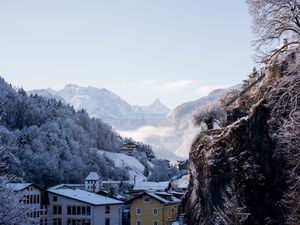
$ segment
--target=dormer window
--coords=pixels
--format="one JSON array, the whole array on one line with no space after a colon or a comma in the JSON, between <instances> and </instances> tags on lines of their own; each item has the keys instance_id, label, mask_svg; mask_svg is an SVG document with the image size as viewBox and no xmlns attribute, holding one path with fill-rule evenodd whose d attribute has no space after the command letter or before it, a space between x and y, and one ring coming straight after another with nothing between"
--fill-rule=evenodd
<instances>
[{"instance_id":1,"label":"dormer window","mask_svg":"<svg viewBox=\"0 0 300 225\"><path fill-rule=\"evenodd\" d=\"M150 198L148 197L144 197L144 203L150 203Z\"/></svg>"}]
</instances>

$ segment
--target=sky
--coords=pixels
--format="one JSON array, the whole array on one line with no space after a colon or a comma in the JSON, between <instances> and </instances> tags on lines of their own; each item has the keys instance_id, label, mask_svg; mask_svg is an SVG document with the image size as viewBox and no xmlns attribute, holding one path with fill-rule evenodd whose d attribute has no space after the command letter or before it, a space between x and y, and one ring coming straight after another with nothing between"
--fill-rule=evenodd
<instances>
[{"instance_id":1,"label":"sky","mask_svg":"<svg viewBox=\"0 0 300 225\"><path fill-rule=\"evenodd\" d=\"M57 90L70 83L82 86L92 86L100 88L107 88L120 96L131 104L147 105L158 98L168 106L172 108L184 102L194 100L209 93L212 89L227 87L240 83L251 71L254 65L252 57L254 53L254 48L250 42L254 39L251 33L251 19L248 13L246 2L236 0L231 1L217 0L213 1L195 0L90 0L86 1L78 0L0 0L0 75L8 82L17 87L22 87L26 90L46 88L50 87Z\"/></svg>"}]
</instances>

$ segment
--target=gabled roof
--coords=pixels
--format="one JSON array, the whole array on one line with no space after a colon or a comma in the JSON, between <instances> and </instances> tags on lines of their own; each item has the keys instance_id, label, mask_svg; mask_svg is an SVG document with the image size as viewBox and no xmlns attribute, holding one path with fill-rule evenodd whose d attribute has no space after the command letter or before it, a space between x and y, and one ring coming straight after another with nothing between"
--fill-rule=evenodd
<instances>
[{"instance_id":1,"label":"gabled roof","mask_svg":"<svg viewBox=\"0 0 300 225\"><path fill-rule=\"evenodd\" d=\"M55 190L64 188L75 189L79 189L84 188L84 184L59 184L57 185L56 185L52 187L48 188L48 190Z\"/></svg>"},{"instance_id":2,"label":"gabled roof","mask_svg":"<svg viewBox=\"0 0 300 225\"><path fill-rule=\"evenodd\" d=\"M129 204L130 203L136 199L141 197L145 195L146 195L155 199L159 201L160 203L165 204L172 204L181 203L179 202L181 201L173 196L171 196L171 200L166 199L159 195L159 192L143 192L135 196L126 202L126 204Z\"/></svg>"},{"instance_id":3,"label":"gabled roof","mask_svg":"<svg viewBox=\"0 0 300 225\"><path fill-rule=\"evenodd\" d=\"M98 172L90 172L89 175L84 179L87 180L91 180L95 181L96 179L96 181L100 179L100 176L96 173Z\"/></svg>"},{"instance_id":4,"label":"gabled roof","mask_svg":"<svg viewBox=\"0 0 300 225\"><path fill-rule=\"evenodd\" d=\"M51 193L59 195L64 197L69 198L80 201L86 203L94 205L106 205L119 204L123 204L123 202L118 200L96 194L87 191L76 189L67 189L49 190L48 188L48 192Z\"/></svg>"},{"instance_id":5,"label":"gabled roof","mask_svg":"<svg viewBox=\"0 0 300 225\"><path fill-rule=\"evenodd\" d=\"M190 181L182 180L178 186L178 188L184 189L188 188L189 182Z\"/></svg>"},{"instance_id":6,"label":"gabled roof","mask_svg":"<svg viewBox=\"0 0 300 225\"><path fill-rule=\"evenodd\" d=\"M133 191L151 191L149 190L158 191L164 191L168 189L170 185L170 182L166 181L168 182L139 182L134 186Z\"/></svg>"},{"instance_id":7,"label":"gabled roof","mask_svg":"<svg viewBox=\"0 0 300 225\"><path fill-rule=\"evenodd\" d=\"M21 191L30 186L34 186L34 187L39 189L42 190L42 188L41 188L36 185L32 183L8 183L5 185L5 189L6 188L13 191Z\"/></svg>"}]
</instances>

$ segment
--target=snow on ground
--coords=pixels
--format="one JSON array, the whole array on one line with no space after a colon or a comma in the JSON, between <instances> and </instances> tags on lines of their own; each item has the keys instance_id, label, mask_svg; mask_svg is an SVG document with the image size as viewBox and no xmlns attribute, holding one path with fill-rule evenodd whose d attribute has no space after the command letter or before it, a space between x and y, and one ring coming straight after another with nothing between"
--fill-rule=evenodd
<instances>
[{"instance_id":1,"label":"snow on ground","mask_svg":"<svg viewBox=\"0 0 300 225\"><path fill-rule=\"evenodd\" d=\"M135 176L136 176L136 181L140 181L147 180L147 178L143 173L145 168L135 157L129 156L125 154L121 153L117 153L104 151L99 151L99 154L104 155L110 159L114 162L115 166L127 169L130 177L130 180L133 181Z\"/></svg>"}]
</instances>

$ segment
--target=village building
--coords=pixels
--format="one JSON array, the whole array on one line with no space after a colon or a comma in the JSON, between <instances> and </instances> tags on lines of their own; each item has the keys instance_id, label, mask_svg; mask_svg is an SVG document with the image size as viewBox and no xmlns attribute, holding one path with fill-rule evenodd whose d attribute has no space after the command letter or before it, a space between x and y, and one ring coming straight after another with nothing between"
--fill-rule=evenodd
<instances>
[{"instance_id":1,"label":"village building","mask_svg":"<svg viewBox=\"0 0 300 225\"><path fill-rule=\"evenodd\" d=\"M36 185L32 183L7 183L5 188L18 193L21 197L24 203L24 204L29 205L32 210L31 211L29 216L38 220L40 220L40 224L42 225L47 224L47 213L48 203L47 198L44 197L44 193L43 189Z\"/></svg>"},{"instance_id":2,"label":"village building","mask_svg":"<svg viewBox=\"0 0 300 225\"><path fill-rule=\"evenodd\" d=\"M107 197L99 195L86 191L78 189L66 188L62 188L54 189L52 188L48 189L48 195L49 199L50 207L48 211L48 215L52 220L51 224L56 225L122 225L122 208L123 202Z\"/></svg>"},{"instance_id":3,"label":"village building","mask_svg":"<svg viewBox=\"0 0 300 225\"><path fill-rule=\"evenodd\" d=\"M177 166L178 170L183 171L188 171L188 160L177 160Z\"/></svg>"},{"instance_id":4,"label":"village building","mask_svg":"<svg viewBox=\"0 0 300 225\"><path fill-rule=\"evenodd\" d=\"M133 152L137 150L138 148L138 146L136 144L132 143L126 143L128 144L124 144L120 149L120 153L121 153L125 154L129 156L133 156Z\"/></svg>"},{"instance_id":5,"label":"village building","mask_svg":"<svg viewBox=\"0 0 300 225\"><path fill-rule=\"evenodd\" d=\"M98 172L90 172L88 176L85 179L85 190L90 191L95 193L99 191L100 191L102 185L102 181L100 177L97 173Z\"/></svg>"},{"instance_id":6,"label":"village building","mask_svg":"<svg viewBox=\"0 0 300 225\"><path fill-rule=\"evenodd\" d=\"M165 192L153 192L147 191L139 194L134 197L126 202L130 207L130 225L167 225L171 223L177 219L178 215L178 206L181 201L170 194Z\"/></svg>"},{"instance_id":7,"label":"village building","mask_svg":"<svg viewBox=\"0 0 300 225\"><path fill-rule=\"evenodd\" d=\"M52 187L51 187L47 190L51 190L64 189L77 189L84 190L85 188L84 184L59 184L57 185L56 185Z\"/></svg>"}]
</instances>

